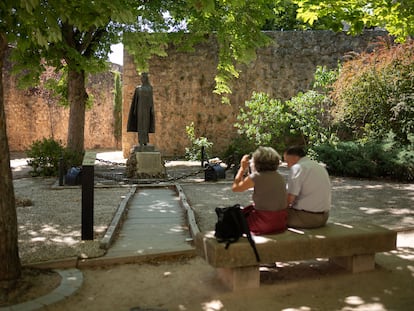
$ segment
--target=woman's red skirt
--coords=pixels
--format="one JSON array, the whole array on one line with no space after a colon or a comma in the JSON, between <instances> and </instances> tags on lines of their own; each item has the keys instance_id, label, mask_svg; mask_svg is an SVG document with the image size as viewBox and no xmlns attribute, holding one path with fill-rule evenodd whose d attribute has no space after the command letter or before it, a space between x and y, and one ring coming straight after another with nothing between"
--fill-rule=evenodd
<instances>
[{"instance_id":1,"label":"woman's red skirt","mask_svg":"<svg viewBox=\"0 0 414 311\"><path fill-rule=\"evenodd\" d=\"M281 233L287 229L287 210L270 211L260 210L255 209L253 205L250 205L242 209L242 211L245 216L251 232L256 235L259 235L275 233Z\"/></svg>"}]
</instances>

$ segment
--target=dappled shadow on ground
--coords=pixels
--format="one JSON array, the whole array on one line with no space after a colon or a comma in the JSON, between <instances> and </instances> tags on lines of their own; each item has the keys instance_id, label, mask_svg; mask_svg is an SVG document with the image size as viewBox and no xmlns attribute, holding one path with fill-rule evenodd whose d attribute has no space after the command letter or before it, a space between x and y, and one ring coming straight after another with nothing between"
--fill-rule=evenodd
<instances>
[{"instance_id":1,"label":"dappled shadow on ground","mask_svg":"<svg viewBox=\"0 0 414 311\"><path fill-rule=\"evenodd\" d=\"M99 248L99 240L104 234L106 229L111 222L114 214L122 199L128 192L128 188L95 189L94 218L94 241L81 241L81 191L80 187L56 190L51 187L56 180L52 178L23 178L14 181L16 198L30 199L32 205L17 207L19 253L23 263L30 263L47 260L60 259L71 257L94 257L103 255L104 251Z\"/></svg>"},{"instance_id":2,"label":"dappled shadow on ground","mask_svg":"<svg viewBox=\"0 0 414 311\"><path fill-rule=\"evenodd\" d=\"M248 290L239 294L237 303L241 310L248 310L255 307L262 310L306 311L310 310L373 311L398 310L406 310L410 309L414 300L411 293L414 289L414 267L413 262L414 248L404 247L392 252L377 254L377 265L374 271L351 274L324 259L296 262L279 263L263 266L261 270L261 286L259 290ZM223 295L221 299L213 300L216 305L221 305L220 309L202 309L205 310L229 310L234 307L235 299L234 295Z\"/></svg>"},{"instance_id":3,"label":"dappled shadow on ground","mask_svg":"<svg viewBox=\"0 0 414 311\"><path fill-rule=\"evenodd\" d=\"M361 180L348 178L332 178L332 204L331 221L345 221L343 220L369 222L392 229L403 230L410 228L414 228L414 184L407 184L382 181Z\"/></svg>"},{"instance_id":4,"label":"dappled shadow on ground","mask_svg":"<svg viewBox=\"0 0 414 311\"><path fill-rule=\"evenodd\" d=\"M348 222L366 222L383 226L390 229L403 230L414 229L414 184L395 183L384 181L379 181L361 180L349 178L331 178L332 182L332 208L329 221L345 223ZM184 191L191 206L195 211L199 226L201 231L207 231L214 230L214 225L216 221L216 216L214 211L215 207L223 207L239 203L244 206L249 204L251 200L252 191L248 191L241 193L233 193L231 190L231 181L224 181L216 183L188 183L182 185Z\"/></svg>"}]
</instances>

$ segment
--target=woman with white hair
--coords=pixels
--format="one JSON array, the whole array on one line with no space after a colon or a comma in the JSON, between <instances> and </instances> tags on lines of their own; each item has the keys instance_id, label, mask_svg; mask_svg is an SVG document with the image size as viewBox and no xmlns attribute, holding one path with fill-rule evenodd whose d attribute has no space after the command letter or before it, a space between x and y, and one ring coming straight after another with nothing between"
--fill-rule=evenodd
<instances>
[{"instance_id":1,"label":"woman with white hair","mask_svg":"<svg viewBox=\"0 0 414 311\"><path fill-rule=\"evenodd\" d=\"M277 171L280 161L280 156L272 147L259 147L252 155L251 160L249 155L244 155L240 162L240 167L235 177L232 187L232 191L237 192L241 192L254 188L252 197L253 203L242 210L246 218L251 232L256 235L283 232L287 227L287 197L285 180Z\"/></svg>"}]
</instances>

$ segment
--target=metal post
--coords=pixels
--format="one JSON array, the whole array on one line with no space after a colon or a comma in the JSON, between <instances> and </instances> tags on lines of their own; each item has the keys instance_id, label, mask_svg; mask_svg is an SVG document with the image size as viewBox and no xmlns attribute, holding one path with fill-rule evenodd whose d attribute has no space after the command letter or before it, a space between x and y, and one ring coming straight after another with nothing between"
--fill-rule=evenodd
<instances>
[{"instance_id":1,"label":"metal post","mask_svg":"<svg viewBox=\"0 0 414 311\"><path fill-rule=\"evenodd\" d=\"M63 178L64 174L63 161L63 157L62 155L59 159L59 186L63 186L64 185Z\"/></svg>"},{"instance_id":2,"label":"metal post","mask_svg":"<svg viewBox=\"0 0 414 311\"><path fill-rule=\"evenodd\" d=\"M81 240L94 240L94 164L96 156L96 153L92 152L86 152L84 158L82 165L82 173L81 177L82 183L82 217Z\"/></svg>"},{"instance_id":3,"label":"metal post","mask_svg":"<svg viewBox=\"0 0 414 311\"><path fill-rule=\"evenodd\" d=\"M201 167L204 167L205 151L205 147L203 145L201 148Z\"/></svg>"}]
</instances>

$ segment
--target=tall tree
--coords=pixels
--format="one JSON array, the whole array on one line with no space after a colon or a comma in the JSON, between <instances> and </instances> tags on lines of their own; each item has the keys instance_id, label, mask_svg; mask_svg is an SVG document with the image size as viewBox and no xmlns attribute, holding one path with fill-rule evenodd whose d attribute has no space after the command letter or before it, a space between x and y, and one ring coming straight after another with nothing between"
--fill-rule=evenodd
<instances>
[{"instance_id":1,"label":"tall tree","mask_svg":"<svg viewBox=\"0 0 414 311\"><path fill-rule=\"evenodd\" d=\"M21 266L18 253L17 232L17 219L12 176L10 166L10 155L7 136L2 77L4 58L11 45L12 51L13 68L23 83L36 83L41 72L48 64L60 70L64 65L68 67L68 98L71 105L68 145L77 151L83 150L83 132L86 95L85 86L85 73L104 68L111 43L119 39L117 24L112 21L112 16L116 15L119 22L127 21L132 22L133 15L128 9L137 2L116 0L96 1L22 0L5 0L0 3L0 158L0 263L0 282L5 283L0 285L0 290L7 289L21 274Z\"/></svg>"},{"instance_id":2,"label":"tall tree","mask_svg":"<svg viewBox=\"0 0 414 311\"><path fill-rule=\"evenodd\" d=\"M18 55L18 65L16 69L24 69L27 76L22 80L36 83L39 75L46 66L52 66L58 71L64 68L67 73L65 95L70 108L68 128L67 147L78 153L84 152L84 135L85 113L88 96L86 89L86 80L89 73L99 72L107 68L107 58L111 44L119 42L123 23L133 23L135 19L133 12L136 1L128 0L108 0L92 1L80 0L76 1L62 0L50 0L46 1L40 0L40 11L46 19L55 22L54 26L59 30L59 35L61 39L47 45L47 48L43 48L36 42L30 42L27 48Z\"/></svg>"},{"instance_id":3,"label":"tall tree","mask_svg":"<svg viewBox=\"0 0 414 311\"><path fill-rule=\"evenodd\" d=\"M0 293L8 288L13 286L15 280L19 278L21 274L21 266L18 252L17 233L17 220L14 191L10 163L10 157L6 126L6 121L3 86L3 66L5 58L9 51L9 42L13 43L15 52L20 48L25 49L29 37L40 45L49 42L55 41L58 37L53 27L45 27L49 24L46 21L42 22L44 28L39 28L36 22L39 18L35 10L39 3L35 0L23 0L19 1L11 0L0 1L0 263L0 280L1 284L0 289Z\"/></svg>"},{"instance_id":4,"label":"tall tree","mask_svg":"<svg viewBox=\"0 0 414 311\"><path fill-rule=\"evenodd\" d=\"M20 277L21 270L17 242L17 218L15 206L15 201L13 184L10 166L10 158L6 128L6 121L4 105L4 97L2 83L2 74L0 74L0 262L3 262L0 266L0 282L7 282ZM4 32L0 32L0 67L3 68L3 62L7 48L7 40ZM2 288L7 287L0 285L0 297Z\"/></svg>"}]
</instances>

